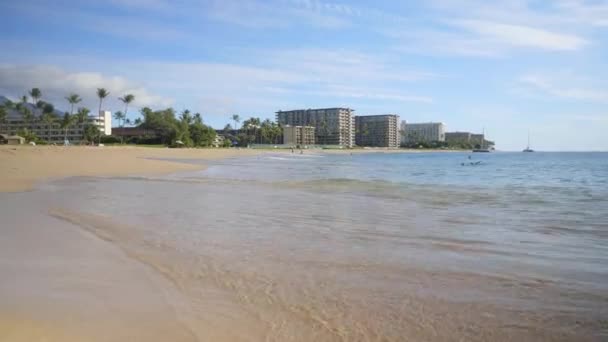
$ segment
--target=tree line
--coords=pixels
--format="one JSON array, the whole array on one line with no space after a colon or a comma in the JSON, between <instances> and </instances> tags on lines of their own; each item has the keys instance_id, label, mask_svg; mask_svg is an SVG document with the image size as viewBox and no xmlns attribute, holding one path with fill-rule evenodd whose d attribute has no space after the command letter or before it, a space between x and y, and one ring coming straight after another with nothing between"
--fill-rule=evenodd
<instances>
[{"instance_id":1,"label":"tree line","mask_svg":"<svg viewBox=\"0 0 608 342\"><path fill-rule=\"evenodd\" d=\"M240 116L235 114L231 118L234 123L234 128L228 123L224 128L224 136L229 140L233 141L235 145L243 147L253 144L282 144L283 136L282 127L269 119L262 120L257 117L252 117L242 122L240 128L238 125L241 121Z\"/></svg>"}]
</instances>

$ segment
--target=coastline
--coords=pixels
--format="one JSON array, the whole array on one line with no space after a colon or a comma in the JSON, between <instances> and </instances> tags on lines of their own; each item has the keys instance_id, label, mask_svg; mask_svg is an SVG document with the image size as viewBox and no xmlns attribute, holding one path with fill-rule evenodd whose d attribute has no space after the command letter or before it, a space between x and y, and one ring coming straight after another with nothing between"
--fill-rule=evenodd
<instances>
[{"instance_id":1,"label":"coastline","mask_svg":"<svg viewBox=\"0 0 608 342\"><path fill-rule=\"evenodd\" d=\"M269 152L276 153L289 153L289 149L176 149L133 146L111 146L107 147L73 146L68 147L58 146L24 146L2 145L0 149L0 192L18 192L31 190L40 182L78 176L101 176L105 177L137 175L159 175L182 171L191 171L203 169L204 165L197 165L168 160L169 159L194 159L209 160L245 156L251 156ZM368 149L324 150L308 150L304 153L336 154L385 153L457 153L466 151L446 150L384 149L378 148Z\"/></svg>"},{"instance_id":2,"label":"coastline","mask_svg":"<svg viewBox=\"0 0 608 342\"><path fill-rule=\"evenodd\" d=\"M72 146L68 147L48 146L18 146L2 145L0 149L0 192L18 192L32 190L38 182L77 176L103 176L154 175L166 174L182 171L190 171L202 169L205 165L196 165L161 159L198 159L207 160L256 155L265 152L260 150L240 149L176 149L127 146L109 147Z\"/></svg>"}]
</instances>

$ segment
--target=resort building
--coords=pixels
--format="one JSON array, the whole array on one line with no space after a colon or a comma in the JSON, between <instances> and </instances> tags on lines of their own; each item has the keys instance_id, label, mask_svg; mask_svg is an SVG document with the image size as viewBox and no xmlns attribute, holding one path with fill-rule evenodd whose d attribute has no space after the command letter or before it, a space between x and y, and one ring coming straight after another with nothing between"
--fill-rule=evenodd
<instances>
[{"instance_id":1,"label":"resort building","mask_svg":"<svg viewBox=\"0 0 608 342\"><path fill-rule=\"evenodd\" d=\"M283 126L287 125L292 126L310 126L314 127L315 133L315 143L325 145L336 145L349 148L354 146L355 140L355 122L352 114L354 110L347 108L323 108L319 109L308 109L285 111L278 111L276 114L277 123Z\"/></svg>"},{"instance_id":2,"label":"resort building","mask_svg":"<svg viewBox=\"0 0 608 342\"><path fill-rule=\"evenodd\" d=\"M42 120L40 110L28 104L33 117L28 123L22 114L16 109L9 110L6 118L6 122L0 125L0 132L12 136L17 135L19 131L26 129L34 134L40 139L49 143L64 144L64 139L66 139L71 143L78 143L83 139L84 129L87 125L93 125L97 127L102 134L111 135L112 131L111 124L111 112L107 111L102 111L99 116L92 115L87 117L83 122L75 122L66 130L60 126L64 115L57 111L54 112L55 120L49 123Z\"/></svg>"},{"instance_id":3,"label":"resort building","mask_svg":"<svg viewBox=\"0 0 608 342\"><path fill-rule=\"evenodd\" d=\"M404 121L402 123L402 142L405 144L412 143L445 141L445 125L439 122L419 123L408 123Z\"/></svg>"},{"instance_id":4,"label":"resort building","mask_svg":"<svg viewBox=\"0 0 608 342\"><path fill-rule=\"evenodd\" d=\"M475 145L480 145L483 143L485 139L485 135L483 134L471 134L471 138L470 142Z\"/></svg>"},{"instance_id":5,"label":"resort building","mask_svg":"<svg viewBox=\"0 0 608 342\"><path fill-rule=\"evenodd\" d=\"M302 146L315 145L315 127L311 126L298 126L285 125L283 128L283 144L287 145Z\"/></svg>"},{"instance_id":6,"label":"resort building","mask_svg":"<svg viewBox=\"0 0 608 342\"><path fill-rule=\"evenodd\" d=\"M472 134L469 132L446 132L445 135L445 141L449 143L470 143Z\"/></svg>"},{"instance_id":7,"label":"resort building","mask_svg":"<svg viewBox=\"0 0 608 342\"><path fill-rule=\"evenodd\" d=\"M400 142L399 129L399 116L394 114L388 114L384 115L355 116L355 140L357 146L384 147L395 148L399 147Z\"/></svg>"}]
</instances>

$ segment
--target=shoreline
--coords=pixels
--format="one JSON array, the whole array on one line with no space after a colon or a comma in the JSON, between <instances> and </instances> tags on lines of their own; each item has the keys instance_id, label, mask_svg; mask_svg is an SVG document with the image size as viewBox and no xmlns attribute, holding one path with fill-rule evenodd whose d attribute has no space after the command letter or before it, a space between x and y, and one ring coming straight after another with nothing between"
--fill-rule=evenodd
<instances>
[{"instance_id":1,"label":"shoreline","mask_svg":"<svg viewBox=\"0 0 608 342\"><path fill-rule=\"evenodd\" d=\"M73 146L68 147L46 146L20 146L2 145L0 149L0 192L20 192L33 190L38 183L71 177L86 176L101 176L105 177L139 175L160 175L183 171L192 171L204 169L205 165L188 164L167 159L190 159L211 160L243 156L252 156L266 152L264 151L245 149L178 149L135 147L131 146L109 147Z\"/></svg>"},{"instance_id":2,"label":"shoreline","mask_svg":"<svg viewBox=\"0 0 608 342\"><path fill-rule=\"evenodd\" d=\"M104 147L82 146L27 146L1 145L0 150L0 193L6 192L13 193L33 190L38 183L71 177L86 176L110 177L140 175L161 175L184 171L192 171L204 169L205 165L197 165L180 162L176 159L189 159L212 160L235 157L252 156L270 152L275 153L289 153L290 149L250 149L246 148L238 149L181 149L155 148L136 146L108 146ZM377 148L364 149L322 150L306 150L306 153L325 154L397 153L458 153L467 151L445 150L387 149Z\"/></svg>"}]
</instances>

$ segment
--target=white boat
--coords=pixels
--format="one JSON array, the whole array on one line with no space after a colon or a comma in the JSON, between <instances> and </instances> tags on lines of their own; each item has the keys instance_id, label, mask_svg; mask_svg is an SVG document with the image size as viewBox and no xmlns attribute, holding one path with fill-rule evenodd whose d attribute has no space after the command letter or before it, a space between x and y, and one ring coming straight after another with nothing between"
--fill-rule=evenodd
<instances>
[{"instance_id":1,"label":"white boat","mask_svg":"<svg viewBox=\"0 0 608 342\"><path fill-rule=\"evenodd\" d=\"M521 152L534 152L534 150L530 148L530 134L528 131L528 142L527 147Z\"/></svg>"}]
</instances>

